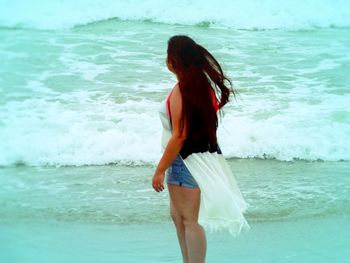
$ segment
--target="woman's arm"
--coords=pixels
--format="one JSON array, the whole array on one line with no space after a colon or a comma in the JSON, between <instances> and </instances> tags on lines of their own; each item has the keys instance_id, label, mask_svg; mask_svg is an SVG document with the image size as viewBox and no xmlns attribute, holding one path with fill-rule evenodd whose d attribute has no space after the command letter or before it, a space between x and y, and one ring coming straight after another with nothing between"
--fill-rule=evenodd
<instances>
[{"instance_id":1,"label":"woman's arm","mask_svg":"<svg viewBox=\"0 0 350 263\"><path fill-rule=\"evenodd\" d=\"M185 121L184 128L182 134L180 134L180 123L182 111L182 99L180 89L178 83L174 88L170 98L170 106L172 126L172 135L165 149L156 169L155 173L155 177L161 177L159 178L154 178L154 181L153 186L157 191L157 189L161 191L164 187L162 179L164 179L164 174L166 170L171 164L175 159L177 155L180 151L184 143L187 136L187 126Z\"/></svg>"}]
</instances>

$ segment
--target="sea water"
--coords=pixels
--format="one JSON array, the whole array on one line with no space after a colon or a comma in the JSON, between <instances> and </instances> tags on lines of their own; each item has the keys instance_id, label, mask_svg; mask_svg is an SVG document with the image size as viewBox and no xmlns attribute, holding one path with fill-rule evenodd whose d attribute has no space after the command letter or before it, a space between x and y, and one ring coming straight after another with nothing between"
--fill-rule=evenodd
<instances>
[{"instance_id":1,"label":"sea water","mask_svg":"<svg viewBox=\"0 0 350 263\"><path fill-rule=\"evenodd\" d=\"M286 1L279 3L272 1L223 1L205 1L77 1L0 1L0 243L0 262L180 262L181 258L174 229L169 213L168 192L156 193L151 186L152 175L161 156L160 149L161 124L157 112L161 102L176 83L176 79L165 65L167 41L174 34L186 34L204 46L217 58L227 76L231 78L237 94L225 107L218 131L219 143L245 198L250 205L246 217L252 228L235 240L224 234L208 234L208 262L349 262L350 254L348 235L350 228L350 142L350 3L346 1Z\"/></svg>"}]
</instances>

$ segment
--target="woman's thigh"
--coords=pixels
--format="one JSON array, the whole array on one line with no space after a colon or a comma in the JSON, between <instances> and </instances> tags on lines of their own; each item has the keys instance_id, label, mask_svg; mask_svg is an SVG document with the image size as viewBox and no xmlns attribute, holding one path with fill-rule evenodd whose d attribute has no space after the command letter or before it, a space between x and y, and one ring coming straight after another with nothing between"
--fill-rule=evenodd
<instances>
[{"instance_id":1,"label":"woman's thigh","mask_svg":"<svg viewBox=\"0 0 350 263\"><path fill-rule=\"evenodd\" d=\"M193 221L198 222L198 215L200 204L200 188L192 188L174 185L175 184L167 184L170 198L173 206L174 206L174 211L184 220Z\"/></svg>"}]
</instances>

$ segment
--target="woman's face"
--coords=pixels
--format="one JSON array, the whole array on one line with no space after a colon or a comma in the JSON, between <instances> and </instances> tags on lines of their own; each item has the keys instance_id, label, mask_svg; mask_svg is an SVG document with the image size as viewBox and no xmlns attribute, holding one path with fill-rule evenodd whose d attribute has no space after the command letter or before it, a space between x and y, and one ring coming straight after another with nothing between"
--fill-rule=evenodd
<instances>
[{"instance_id":1,"label":"woman's face","mask_svg":"<svg viewBox=\"0 0 350 263\"><path fill-rule=\"evenodd\" d=\"M174 73L175 73L175 72L169 60L168 59L168 55L166 58L166 64L169 70L170 71Z\"/></svg>"}]
</instances>

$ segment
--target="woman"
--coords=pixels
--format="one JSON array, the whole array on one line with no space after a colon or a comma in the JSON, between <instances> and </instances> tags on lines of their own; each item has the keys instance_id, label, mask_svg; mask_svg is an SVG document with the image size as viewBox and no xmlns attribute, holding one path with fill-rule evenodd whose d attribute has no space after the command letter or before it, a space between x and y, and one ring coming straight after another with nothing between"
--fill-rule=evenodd
<instances>
[{"instance_id":1,"label":"woman","mask_svg":"<svg viewBox=\"0 0 350 263\"><path fill-rule=\"evenodd\" d=\"M152 180L152 186L158 192L164 191L164 177L166 172L166 181L170 198L170 213L175 225L184 263L204 262L206 253L206 235L203 227L198 223L199 219L216 229L222 227L237 233L244 226L249 227L242 215L247 206L226 164L223 160L221 151L218 144L216 134L218 123L218 111L229 101L230 91L234 94L232 87L228 88L224 82L226 80L231 83L224 75L220 66L214 57L203 47L187 36L181 35L175 35L168 40L167 57L166 62L168 69L176 75L178 82L171 91L166 100L162 105L160 112L163 127L162 140L162 149L163 153ZM220 93L220 100L216 98L216 93ZM204 203L200 206L202 198Z\"/></svg>"}]
</instances>

